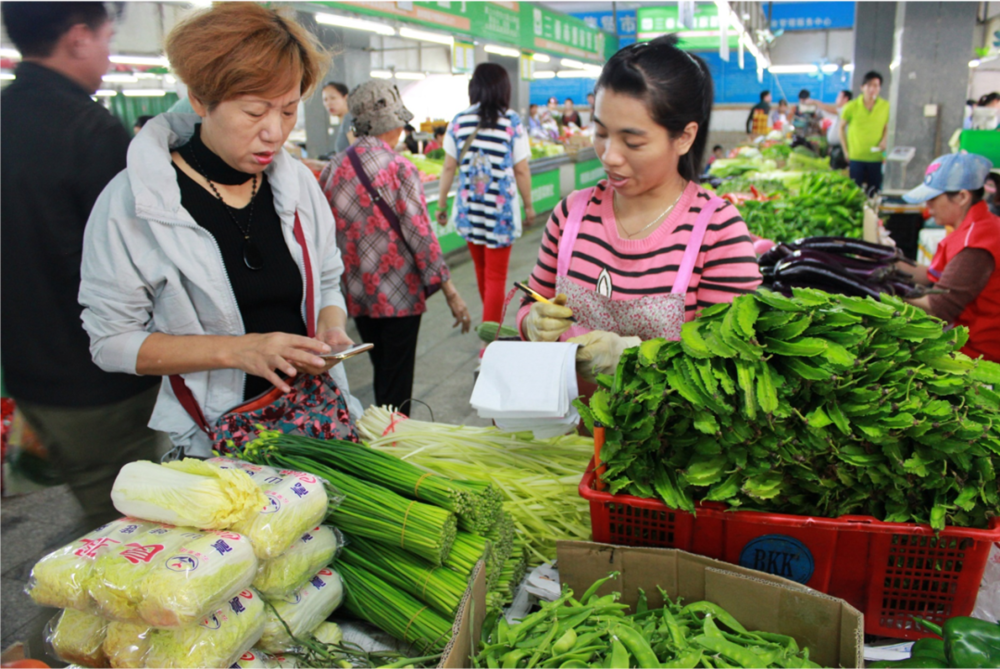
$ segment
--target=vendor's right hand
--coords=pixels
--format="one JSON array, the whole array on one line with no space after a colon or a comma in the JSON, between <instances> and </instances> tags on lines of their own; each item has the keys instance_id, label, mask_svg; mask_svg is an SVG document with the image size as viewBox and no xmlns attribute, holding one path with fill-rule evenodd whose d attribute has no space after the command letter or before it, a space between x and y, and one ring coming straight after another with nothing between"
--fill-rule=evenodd
<instances>
[{"instance_id":1,"label":"vendor's right hand","mask_svg":"<svg viewBox=\"0 0 1000 669\"><path fill-rule=\"evenodd\" d=\"M274 333L258 334L254 333L236 337L229 353L231 366L253 375L265 378L276 387L286 393L290 391L290 386L278 374L285 374L290 378L295 376L299 368L324 368L328 362L316 354L331 351L330 346L317 339L285 333Z\"/></svg>"},{"instance_id":2,"label":"vendor's right hand","mask_svg":"<svg viewBox=\"0 0 1000 669\"><path fill-rule=\"evenodd\" d=\"M436 212L436 220L439 225L443 227L448 224L448 210L444 207L439 207Z\"/></svg>"},{"instance_id":3,"label":"vendor's right hand","mask_svg":"<svg viewBox=\"0 0 1000 669\"><path fill-rule=\"evenodd\" d=\"M559 294L552 300L552 304L537 302L533 303L528 314L523 321L524 334L529 341L540 342L554 342L559 340L560 336L572 327L573 323L570 319L573 315L573 310L566 306L567 298L565 294Z\"/></svg>"}]
</instances>

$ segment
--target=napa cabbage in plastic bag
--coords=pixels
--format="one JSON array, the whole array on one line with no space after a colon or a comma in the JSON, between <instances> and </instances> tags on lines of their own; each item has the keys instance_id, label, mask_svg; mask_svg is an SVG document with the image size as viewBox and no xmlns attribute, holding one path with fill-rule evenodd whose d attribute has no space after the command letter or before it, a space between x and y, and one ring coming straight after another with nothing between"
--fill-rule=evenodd
<instances>
[{"instance_id":1,"label":"napa cabbage in plastic bag","mask_svg":"<svg viewBox=\"0 0 1000 669\"><path fill-rule=\"evenodd\" d=\"M221 531L205 531L167 555L144 578L140 587L139 615L144 622L159 628L180 627L195 624L209 612L217 609L251 584L257 572L258 562L248 538L235 532Z\"/></svg>"},{"instance_id":2,"label":"napa cabbage in plastic bag","mask_svg":"<svg viewBox=\"0 0 1000 669\"><path fill-rule=\"evenodd\" d=\"M59 613L47 624L45 638L55 656L68 663L72 663L87 667L107 667L107 658L102 648L108 623L101 617L88 613L72 609L67 609Z\"/></svg>"},{"instance_id":3,"label":"napa cabbage in plastic bag","mask_svg":"<svg viewBox=\"0 0 1000 669\"><path fill-rule=\"evenodd\" d=\"M278 475L278 470L269 466L255 464L243 461L230 457L214 457L205 461L224 469L238 469L244 472L260 485L261 481L266 478Z\"/></svg>"},{"instance_id":4,"label":"napa cabbage in plastic bag","mask_svg":"<svg viewBox=\"0 0 1000 669\"><path fill-rule=\"evenodd\" d=\"M235 596L224 606L195 625L173 630L155 629L150 632L149 650L145 660L145 667L213 667L224 668L232 666L257 642L263 632L265 621L265 606L262 596L248 588Z\"/></svg>"},{"instance_id":5,"label":"napa cabbage in plastic bag","mask_svg":"<svg viewBox=\"0 0 1000 669\"><path fill-rule=\"evenodd\" d=\"M255 515L265 502L259 486L241 469L224 469L215 464L191 458L160 464L145 461L133 462L122 467L115 481L111 495L116 509L129 516L180 526L219 530L231 528Z\"/></svg>"},{"instance_id":6,"label":"napa cabbage in plastic bag","mask_svg":"<svg viewBox=\"0 0 1000 669\"><path fill-rule=\"evenodd\" d=\"M229 669L267 669L267 656L260 652L251 648L240 657Z\"/></svg>"},{"instance_id":7,"label":"napa cabbage in plastic bag","mask_svg":"<svg viewBox=\"0 0 1000 669\"><path fill-rule=\"evenodd\" d=\"M331 622L324 622L315 628L312 633L313 638L324 644L340 644L343 640L343 632L338 624Z\"/></svg>"},{"instance_id":8,"label":"napa cabbage in plastic bag","mask_svg":"<svg viewBox=\"0 0 1000 669\"><path fill-rule=\"evenodd\" d=\"M110 666L116 669L139 669L145 666L145 657L148 652L150 637L152 630L148 625L113 621L108 623L105 639L103 645L103 650L108 659Z\"/></svg>"},{"instance_id":9,"label":"napa cabbage in plastic bag","mask_svg":"<svg viewBox=\"0 0 1000 669\"><path fill-rule=\"evenodd\" d=\"M158 526L136 537L135 541L102 556L97 560L88 583L88 591L102 615L114 621L139 623L168 628L195 624L250 585L257 571L257 561L248 539L238 533Z\"/></svg>"},{"instance_id":10,"label":"napa cabbage in plastic bag","mask_svg":"<svg viewBox=\"0 0 1000 669\"><path fill-rule=\"evenodd\" d=\"M283 553L306 532L320 523L326 515L329 502L324 481L311 474L286 470L280 470L276 475L265 477L260 483L267 502L259 507L259 512L248 520L237 525L233 529L249 537L258 558L265 560L275 558Z\"/></svg>"},{"instance_id":11,"label":"napa cabbage in plastic bag","mask_svg":"<svg viewBox=\"0 0 1000 669\"><path fill-rule=\"evenodd\" d=\"M302 638L310 634L341 604L344 595L343 584L339 575L330 569L324 568L319 571L308 583L293 596L286 599L268 600L267 621L259 644L260 648L269 652L284 652L297 650L293 637Z\"/></svg>"},{"instance_id":12,"label":"napa cabbage in plastic bag","mask_svg":"<svg viewBox=\"0 0 1000 669\"><path fill-rule=\"evenodd\" d=\"M143 622L138 609L142 595L142 584L145 577L151 572L168 556L172 555L185 543L200 538L201 533L191 528L179 529L164 525L159 525L136 535L132 541L116 546L110 551L102 553L96 560L87 583L87 589L100 614L108 619L123 622Z\"/></svg>"},{"instance_id":13,"label":"napa cabbage in plastic bag","mask_svg":"<svg viewBox=\"0 0 1000 669\"><path fill-rule=\"evenodd\" d=\"M300 589L319 569L332 563L338 554L343 544L343 538L339 530L327 525L320 525L305 533L287 550L277 557L261 562L253 586L268 599L288 597Z\"/></svg>"},{"instance_id":14,"label":"napa cabbage in plastic bag","mask_svg":"<svg viewBox=\"0 0 1000 669\"><path fill-rule=\"evenodd\" d=\"M97 559L103 555L134 540L135 536L158 525L129 518L121 518L105 525L77 540L45 556L33 568L25 592L37 603L44 606L93 612L97 610L89 595L87 586Z\"/></svg>"}]
</instances>

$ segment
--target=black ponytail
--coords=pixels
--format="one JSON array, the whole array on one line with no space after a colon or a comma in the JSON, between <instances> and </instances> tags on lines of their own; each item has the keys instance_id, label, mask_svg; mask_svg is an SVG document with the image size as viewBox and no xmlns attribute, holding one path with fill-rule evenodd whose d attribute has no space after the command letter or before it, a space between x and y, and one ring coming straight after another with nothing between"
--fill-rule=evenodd
<instances>
[{"instance_id":1,"label":"black ponytail","mask_svg":"<svg viewBox=\"0 0 1000 669\"><path fill-rule=\"evenodd\" d=\"M714 99L713 81L706 63L699 56L677 48L678 38L673 34L660 37L650 42L633 44L618 51L605 65L595 90L606 89L643 100L655 122L667 129L671 137L678 137L690 122L699 124L696 137L688 153L681 157L678 166L679 174L686 180L697 181L701 173L708 139L710 115Z\"/></svg>"}]
</instances>

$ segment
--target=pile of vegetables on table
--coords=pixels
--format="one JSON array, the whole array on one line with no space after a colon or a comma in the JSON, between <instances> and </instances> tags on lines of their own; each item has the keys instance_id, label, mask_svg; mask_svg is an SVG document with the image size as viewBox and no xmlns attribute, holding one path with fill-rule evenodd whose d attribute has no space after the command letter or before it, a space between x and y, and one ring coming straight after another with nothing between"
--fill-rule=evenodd
<instances>
[{"instance_id":1,"label":"pile of vegetables on table","mask_svg":"<svg viewBox=\"0 0 1000 669\"><path fill-rule=\"evenodd\" d=\"M898 268L897 263L904 262L904 256L897 247L880 245L848 237L809 237L792 242L782 242L761 255L758 260L763 280L762 285L790 296L792 288L814 288L829 292L861 297L870 296L876 298L882 293L909 298L923 296L927 291L913 283L913 275Z\"/></svg>"},{"instance_id":2,"label":"pile of vegetables on table","mask_svg":"<svg viewBox=\"0 0 1000 669\"><path fill-rule=\"evenodd\" d=\"M863 229L863 207L865 200L864 192L846 176L833 172L804 174L793 187L770 198L745 200L736 204L751 233L761 238L779 241L790 241L804 237L821 236L839 236L861 238Z\"/></svg>"},{"instance_id":3,"label":"pile of vegetables on table","mask_svg":"<svg viewBox=\"0 0 1000 669\"><path fill-rule=\"evenodd\" d=\"M628 605L618 603L620 592L598 597L597 590L608 578L596 582L577 600L570 589L564 587L562 596L554 602L543 603L540 610L511 625L502 617L486 624L483 631L484 644L476 658L476 667L515 669L521 667L607 667L627 669L631 667L788 667L807 668L821 666L810 661L808 648L800 648L793 637L761 631L749 631L724 609L708 601L684 604L659 590L665 605L651 609L642 590L635 611L627 614Z\"/></svg>"},{"instance_id":4,"label":"pile of vegetables on table","mask_svg":"<svg viewBox=\"0 0 1000 669\"><path fill-rule=\"evenodd\" d=\"M694 511L698 501L722 502L733 508L825 517L859 514L891 522L928 523L937 530L947 525L985 528L1000 505L996 472L1000 465L1000 425L995 421L1000 404L1000 364L971 360L959 351L969 337L966 328L945 329L943 323L897 298L883 294L880 300L832 295L811 289L793 289L791 298L765 289L704 310L699 318L682 326L681 341L651 340L625 352L614 377L603 376L588 406L577 404L588 427L600 422L608 428L601 458L610 492L660 499L670 508Z\"/></svg>"}]
</instances>

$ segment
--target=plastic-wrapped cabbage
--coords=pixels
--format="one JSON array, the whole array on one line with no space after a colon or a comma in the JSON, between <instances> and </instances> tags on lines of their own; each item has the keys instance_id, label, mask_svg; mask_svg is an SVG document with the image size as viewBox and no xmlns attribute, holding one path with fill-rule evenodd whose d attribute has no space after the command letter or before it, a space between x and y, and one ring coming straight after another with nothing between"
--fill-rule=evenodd
<instances>
[{"instance_id":1,"label":"plastic-wrapped cabbage","mask_svg":"<svg viewBox=\"0 0 1000 669\"><path fill-rule=\"evenodd\" d=\"M255 650L251 649L244 653L242 657L235 662L227 669L267 669L267 659L265 655Z\"/></svg>"},{"instance_id":2,"label":"plastic-wrapped cabbage","mask_svg":"<svg viewBox=\"0 0 1000 669\"><path fill-rule=\"evenodd\" d=\"M259 640L265 624L265 607L263 599L258 593L248 589L235 596L224 606L198 624L175 630L154 629L150 635L150 647L145 662L147 667L217 667L221 669L231 666Z\"/></svg>"},{"instance_id":3,"label":"plastic-wrapped cabbage","mask_svg":"<svg viewBox=\"0 0 1000 669\"><path fill-rule=\"evenodd\" d=\"M253 586L267 598L272 599L287 597L293 594L303 586L319 569L332 563L338 554L343 542L342 536L338 530L326 525L320 525L302 535L289 549L277 557L261 562Z\"/></svg>"},{"instance_id":4,"label":"plastic-wrapped cabbage","mask_svg":"<svg viewBox=\"0 0 1000 669\"><path fill-rule=\"evenodd\" d=\"M280 470L276 476L268 476L260 482L267 501L259 507L260 511L248 520L233 527L237 531L249 537L253 545L257 557L263 560L271 559L282 554L309 529L319 524L326 515L328 502L324 481L309 473Z\"/></svg>"},{"instance_id":5,"label":"plastic-wrapped cabbage","mask_svg":"<svg viewBox=\"0 0 1000 669\"><path fill-rule=\"evenodd\" d=\"M68 663L73 663L86 667L107 667L107 659L102 649L108 622L98 616L68 608L56 615L48 624L46 632L46 639L51 646L53 653L62 660Z\"/></svg>"},{"instance_id":6,"label":"plastic-wrapped cabbage","mask_svg":"<svg viewBox=\"0 0 1000 669\"><path fill-rule=\"evenodd\" d=\"M343 640L343 632L338 624L331 622L322 623L312 631L313 638L324 644L340 644Z\"/></svg>"},{"instance_id":7,"label":"plastic-wrapped cabbage","mask_svg":"<svg viewBox=\"0 0 1000 669\"><path fill-rule=\"evenodd\" d=\"M280 600L267 600L274 608L268 607L266 624L259 645L262 650L278 653L296 650L296 646L288 631L296 638L302 638L309 634L324 621L342 602L344 593L340 576L332 570L323 568L308 583L291 598Z\"/></svg>"},{"instance_id":8,"label":"plastic-wrapped cabbage","mask_svg":"<svg viewBox=\"0 0 1000 669\"><path fill-rule=\"evenodd\" d=\"M224 469L238 469L244 472L260 485L264 478L278 476L278 470L274 468L264 465L258 465L228 457L215 457L205 461Z\"/></svg>"},{"instance_id":9,"label":"plastic-wrapped cabbage","mask_svg":"<svg viewBox=\"0 0 1000 669\"><path fill-rule=\"evenodd\" d=\"M172 555L185 543L200 538L203 533L190 529L180 529L162 525L157 526L136 535L132 541L117 546L97 558L87 583L87 588L101 615L111 620L122 622L143 622L138 610L141 598L143 580L167 557Z\"/></svg>"},{"instance_id":10,"label":"plastic-wrapped cabbage","mask_svg":"<svg viewBox=\"0 0 1000 669\"><path fill-rule=\"evenodd\" d=\"M122 518L101 527L79 539L43 557L33 568L26 591L36 603L46 606L95 612L96 608L88 593L87 585L96 561L102 555L133 540L136 535L157 526L130 518Z\"/></svg>"},{"instance_id":11,"label":"plastic-wrapped cabbage","mask_svg":"<svg viewBox=\"0 0 1000 669\"><path fill-rule=\"evenodd\" d=\"M139 669L145 666L145 657L149 649L150 637L152 630L149 626L141 624L114 622L110 622L107 628L106 637L103 644L103 650L108 659L110 666L116 669Z\"/></svg>"},{"instance_id":12,"label":"plastic-wrapped cabbage","mask_svg":"<svg viewBox=\"0 0 1000 669\"><path fill-rule=\"evenodd\" d=\"M259 487L242 469L224 469L215 464L190 458L161 465L146 461L133 462L122 467L115 481L111 495L116 509L129 516L180 526L219 530L231 528L253 516L266 503Z\"/></svg>"},{"instance_id":13,"label":"plastic-wrapped cabbage","mask_svg":"<svg viewBox=\"0 0 1000 669\"><path fill-rule=\"evenodd\" d=\"M144 622L159 628L172 628L195 624L209 612L217 609L251 584L257 572L258 563L249 539L234 532L206 531L186 542L170 553L165 553L162 560L145 576L140 587L139 615Z\"/></svg>"}]
</instances>

